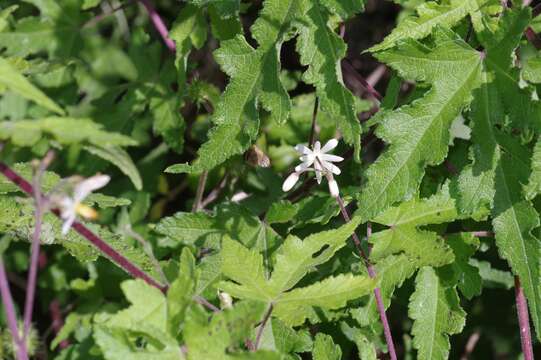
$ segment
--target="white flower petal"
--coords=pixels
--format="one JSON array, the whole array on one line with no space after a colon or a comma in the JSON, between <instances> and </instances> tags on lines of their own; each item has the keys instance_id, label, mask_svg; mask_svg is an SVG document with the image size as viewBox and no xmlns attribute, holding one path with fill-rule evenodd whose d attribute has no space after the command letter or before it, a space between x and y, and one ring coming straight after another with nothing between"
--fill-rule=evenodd
<instances>
[{"instance_id":1,"label":"white flower petal","mask_svg":"<svg viewBox=\"0 0 541 360\"><path fill-rule=\"evenodd\" d=\"M304 155L312 154L312 150L306 146L301 144L299 144L295 146L295 149L299 154Z\"/></svg>"},{"instance_id":2,"label":"white flower petal","mask_svg":"<svg viewBox=\"0 0 541 360\"><path fill-rule=\"evenodd\" d=\"M333 179L335 178L330 178L329 180L328 178L328 183L329 189L331 196L336 197L340 196L339 195L339 190L337 182Z\"/></svg>"},{"instance_id":3,"label":"white flower petal","mask_svg":"<svg viewBox=\"0 0 541 360\"><path fill-rule=\"evenodd\" d=\"M333 138L326 143L321 150L322 153L326 153L335 148L338 144L338 140Z\"/></svg>"},{"instance_id":4,"label":"white flower petal","mask_svg":"<svg viewBox=\"0 0 541 360\"><path fill-rule=\"evenodd\" d=\"M300 161L304 162L309 163L308 167L309 166L313 163L315 159L315 155L313 154L307 154L309 155L304 155L299 158Z\"/></svg>"},{"instance_id":5,"label":"white flower petal","mask_svg":"<svg viewBox=\"0 0 541 360\"><path fill-rule=\"evenodd\" d=\"M299 174L298 172L294 172L288 176L284 182L282 188L283 191L286 192L292 189L299 179Z\"/></svg>"},{"instance_id":6,"label":"white flower petal","mask_svg":"<svg viewBox=\"0 0 541 360\"><path fill-rule=\"evenodd\" d=\"M313 160L309 162L304 162L295 167L295 172L300 173L305 171L312 165L313 161Z\"/></svg>"},{"instance_id":7,"label":"white flower petal","mask_svg":"<svg viewBox=\"0 0 541 360\"><path fill-rule=\"evenodd\" d=\"M110 181L110 177L107 175L96 175L82 181L78 184L76 186L74 190L74 194L73 198L75 202L80 202L93 191L100 188L104 186Z\"/></svg>"},{"instance_id":8,"label":"white flower petal","mask_svg":"<svg viewBox=\"0 0 541 360\"><path fill-rule=\"evenodd\" d=\"M74 212L70 214L69 215L68 217L64 219L64 222L62 226L62 235L66 235L69 231L72 225L75 220L75 214Z\"/></svg>"},{"instance_id":9,"label":"white flower petal","mask_svg":"<svg viewBox=\"0 0 541 360\"><path fill-rule=\"evenodd\" d=\"M321 143L318 141L316 141L314 145L313 150L314 154L320 153L321 151Z\"/></svg>"},{"instance_id":10,"label":"white flower petal","mask_svg":"<svg viewBox=\"0 0 541 360\"><path fill-rule=\"evenodd\" d=\"M336 155L328 154L322 154L318 157L323 160L329 162L340 162L344 160L344 158Z\"/></svg>"}]
</instances>

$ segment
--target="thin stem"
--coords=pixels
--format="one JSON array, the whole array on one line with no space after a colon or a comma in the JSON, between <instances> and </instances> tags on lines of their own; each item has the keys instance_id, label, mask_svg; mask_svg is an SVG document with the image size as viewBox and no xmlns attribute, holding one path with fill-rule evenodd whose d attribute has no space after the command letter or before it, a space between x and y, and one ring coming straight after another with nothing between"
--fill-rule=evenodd
<instances>
[{"instance_id":1,"label":"thin stem","mask_svg":"<svg viewBox=\"0 0 541 360\"><path fill-rule=\"evenodd\" d=\"M76 221L72 224L72 228L89 241L105 255L127 272L134 277L142 279L150 285L155 287L165 292L168 287L159 283L121 254L114 249L80 222ZM27 181L15 172L4 163L0 161L0 171L4 176L17 185L26 193L31 196L33 196L34 192L32 185ZM52 212L60 218L60 214L57 209L53 209ZM47 197L43 197L43 201L47 201Z\"/></svg>"},{"instance_id":2,"label":"thin stem","mask_svg":"<svg viewBox=\"0 0 541 360\"><path fill-rule=\"evenodd\" d=\"M270 303L268 308L260 325L256 336L255 342L253 347L255 352L259 347L260 343L264 329L270 317L273 310L273 303Z\"/></svg>"},{"instance_id":3,"label":"thin stem","mask_svg":"<svg viewBox=\"0 0 541 360\"><path fill-rule=\"evenodd\" d=\"M200 176L197 189L196 194L192 208L192 212L197 212L201 207L201 203L204 193L206 183L208 175L208 171L203 171Z\"/></svg>"},{"instance_id":4,"label":"thin stem","mask_svg":"<svg viewBox=\"0 0 541 360\"><path fill-rule=\"evenodd\" d=\"M309 139L309 145L312 149L315 140L316 126L316 121L318 112L319 104L319 99L316 95L315 99L312 117L312 121L310 134Z\"/></svg>"},{"instance_id":5,"label":"thin stem","mask_svg":"<svg viewBox=\"0 0 541 360\"><path fill-rule=\"evenodd\" d=\"M344 59L342 62L342 66L347 73L353 76L365 89L369 95L378 100L382 100L382 97L380 93L366 80L360 75L354 67L350 64L348 60Z\"/></svg>"},{"instance_id":6,"label":"thin stem","mask_svg":"<svg viewBox=\"0 0 541 360\"><path fill-rule=\"evenodd\" d=\"M150 1L151 0L139 0L143 5L147 11L152 22L155 28L158 32L162 38L164 42L170 51L174 53L176 52L176 47L174 41L169 37L169 33L166 26L154 7Z\"/></svg>"},{"instance_id":7,"label":"thin stem","mask_svg":"<svg viewBox=\"0 0 541 360\"><path fill-rule=\"evenodd\" d=\"M25 303L23 321L24 325L23 329L23 341L26 341L30 328L32 318L35 295L40 248L40 238L43 216L45 209L45 207L41 192L41 180L44 172L54 157L54 153L50 151L39 164L34 174L33 181L35 208L35 223L31 247L31 256L30 265L27 282Z\"/></svg>"},{"instance_id":8,"label":"thin stem","mask_svg":"<svg viewBox=\"0 0 541 360\"><path fill-rule=\"evenodd\" d=\"M28 360L28 355L25 343L20 337L17 325L17 321L13 301L9 287L3 260L0 255L0 292L2 299L3 304L5 311L8 324L12 337L16 351L17 356L17 360Z\"/></svg>"},{"instance_id":9,"label":"thin stem","mask_svg":"<svg viewBox=\"0 0 541 360\"><path fill-rule=\"evenodd\" d=\"M194 301L195 301L201 305L205 306L206 307L210 310L216 313L220 312L221 310L213 304L211 303L203 297L198 295L193 297Z\"/></svg>"},{"instance_id":10,"label":"thin stem","mask_svg":"<svg viewBox=\"0 0 541 360\"><path fill-rule=\"evenodd\" d=\"M396 360L397 358L389 323L387 318L380 287L375 287L374 292L376 302L376 306L383 326L384 334L391 360ZM356 233L354 231L351 237L360 256L363 260L367 268L368 273L371 278L376 278L376 273L374 267L369 261L367 254L364 251L361 246L361 242ZM340 208L341 214L346 222L350 222L350 217L345 206L342 198L339 195L336 199ZM371 226L369 222L367 225L367 238L371 237Z\"/></svg>"},{"instance_id":11,"label":"thin stem","mask_svg":"<svg viewBox=\"0 0 541 360\"><path fill-rule=\"evenodd\" d=\"M494 233L490 231L475 231L471 233L471 234L476 237L493 237L494 235Z\"/></svg>"},{"instance_id":12,"label":"thin stem","mask_svg":"<svg viewBox=\"0 0 541 360\"><path fill-rule=\"evenodd\" d=\"M527 303L523 290L521 286L519 277L515 275L515 299L517 307L517 312L520 330L521 345L524 357L524 360L532 360L534 359L531 336Z\"/></svg>"},{"instance_id":13,"label":"thin stem","mask_svg":"<svg viewBox=\"0 0 541 360\"><path fill-rule=\"evenodd\" d=\"M468 360L469 357L473 351L478 342L480 338L480 333L479 331L475 331L475 332L471 334L467 341L464 351L463 356L462 354L461 360Z\"/></svg>"},{"instance_id":14,"label":"thin stem","mask_svg":"<svg viewBox=\"0 0 541 360\"><path fill-rule=\"evenodd\" d=\"M57 336L63 326L64 322L63 320L59 301L56 299L49 304L49 311L51 315L52 323L52 328ZM66 349L69 345L69 340L62 340L59 345L60 349Z\"/></svg>"},{"instance_id":15,"label":"thin stem","mask_svg":"<svg viewBox=\"0 0 541 360\"><path fill-rule=\"evenodd\" d=\"M200 209L203 209L215 200L217 199L221 192L225 187L227 183L228 178L228 174L226 173L215 188L211 190L207 196L201 201L200 205Z\"/></svg>"}]
</instances>

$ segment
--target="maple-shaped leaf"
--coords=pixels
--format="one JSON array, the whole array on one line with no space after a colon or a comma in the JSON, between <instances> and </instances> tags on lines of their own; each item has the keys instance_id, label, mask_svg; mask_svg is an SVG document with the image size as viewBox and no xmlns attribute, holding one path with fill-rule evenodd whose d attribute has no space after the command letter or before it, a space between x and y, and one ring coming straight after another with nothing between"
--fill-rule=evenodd
<instances>
[{"instance_id":1,"label":"maple-shaped leaf","mask_svg":"<svg viewBox=\"0 0 541 360\"><path fill-rule=\"evenodd\" d=\"M429 198L419 199L415 198L390 209L373 219L373 222L386 225L390 228L375 233L368 239L373 245L370 256L371 261L375 263L375 267L379 279L378 284L381 289L385 307L390 306L390 300L395 288L399 286L419 268L425 266L439 267L451 263L455 259L452 249L448 246L443 238L434 231L424 230L418 227L434 224L439 224L456 220L458 217L455 202L450 196L447 184L439 192ZM361 325L366 325L376 320L377 316L374 296L371 296L369 302L362 307L353 311L354 316Z\"/></svg>"},{"instance_id":2,"label":"maple-shaped leaf","mask_svg":"<svg viewBox=\"0 0 541 360\"><path fill-rule=\"evenodd\" d=\"M418 6L416 10L417 15L412 15L404 18L382 42L369 49L369 51L374 52L381 51L396 46L401 40L410 39L421 39L431 34L434 29L439 26L451 28L468 15L472 17L475 26L481 28L479 19L482 9L486 10L487 6L490 1L484 0L450 0L452 1L438 3L434 1L427 1Z\"/></svg>"},{"instance_id":3,"label":"maple-shaped leaf","mask_svg":"<svg viewBox=\"0 0 541 360\"><path fill-rule=\"evenodd\" d=\"M252 27L252 34L259 45L255 50L241 34L230 40L223 41L220 48L213 54L223 70L231 79L217 105L212 118L215 127L208 133L208 140L198 151L198 158L191 164L177 164L166 169L167 172L199 172L213 168L233 156L244 152L257 135L259 127L258 104L268 111L272 119L279 123L286 122L290 109L290 99L279 77L280 64L279 53L282 43L288 36L292 21L298 15L299 5L297 0L266 0L258 18Z\"/></svg>"},{"instance_id":4,"label":"maple-shaped leaf","mask_svg":"<svg viewBox=\"0 0 541 360\"><path fill-rule=\"evenodd\" d=\"M514 274L518 276L527 298L531 316L539 338L541 338L541 291L539 287L540 271L541 241L533 232L539 225L539 215L533 205L525 196L523 186L528 184L532 154L529 148L523 145L519 139L514 137L503 121L506 112L513 112L511 108L502 107L499 100L502 95L502 83L496 78L508 76L508 60L522 37L521 31L529 14L529 10L516 10L506 12L500 21L500 28L493 36L494 43L487 50L487 59L482 78L485 84L474 92L471 116L472 124L473 164L466 167L459 177L456 196L459 213L466 217L479 210L480 205L487 206L490 210L498 251L501 257L507 260ZM487 40L491 35L486 35Z\"/></svg>"},{"instance_id":5,"label":"maple-shaped leaf","mask_svg":"<svg viewBox=\"0 0 541 360\"><path fill-rule=\"evenodd\" d=\"M432 84L432 88L421 98L396 110L385 110L381 115L381 120L376 130L376 135L389 144L385 152L367 170L367 180L358 197L360 210L359 214L367 221L396 202L412 196L418 190L426 165L439 165L447 155L449 140L449 129L453 121L470 101L472 90L480 85L481 63L481 54L459 39L451 32L438 27L434 35L435 46L426 46L413 40L406 41L396 48L377 54L378 58L399 72L402 77Z\"/></svg>"},{"instance_id":6,"label":"maple-shaped leaf","mask_svg":"<svg viewBox=\"0 0 541 360\"><path fill-rule=\"evenodd\" d=\"M297 40L297 50L300 55L300 62L309 68L303 75L303 79L308 83L314 85L320 102L321 110L333 117L341 131L345 141L354 147L355 158L359 160L361 127L355 111L355 99L353 95L344 85L341 71L340 62L346 53L346 46L344 42L328 25L330 15L327 9L318 1L304 1L299 1L303 7L303 16L299 18L297 26L299 30L299 36ZM337 1L321 1L328 6Z\"/></svg>"},{"instance_id":7,"label":"maple-shaped leaf","mask_svg":"<svg viewBox=\"0 0 541 360\"><path fill-rule=\"evenodd\" d=\"M434 269L430 267L423 267L418 273L415 284L416 288L410 299L408 315L414 320L412 331L414 337L413 341L413 345L418 351L418 359L448 359L450 344L447 336L460 333L465 323L465 312L460 306L458 295L455 288L451 286L446 286L441 280Z\"/></svg>"},{"instance_id":8,"label":"maple-shaped leaf","mask_svg":"<svg viewBox=\"0 0 541 360\"><path fill-rule=\"evenodd\" d=\"M221 282L218 286L235 297L263 301L274 305L274 314L289 325L300 325L313 311L313 306L331 309L343 307L347 301L366 295L372 290L374 281L365 276L355 276L351 274L329 277L317 283L300 288L293 288L305 275L315 267L327 261L341 248L345 245L348 238L357 226L359 222L351 222L335 230L321 232L310 236L303 240L293 236L289 236L277 251L277 257L272 275L268 276L263 263L263 257L256 251L247 249L238 242L225 238L222 247L222 273L233 281Z\"/></svg>"}]
</instances>

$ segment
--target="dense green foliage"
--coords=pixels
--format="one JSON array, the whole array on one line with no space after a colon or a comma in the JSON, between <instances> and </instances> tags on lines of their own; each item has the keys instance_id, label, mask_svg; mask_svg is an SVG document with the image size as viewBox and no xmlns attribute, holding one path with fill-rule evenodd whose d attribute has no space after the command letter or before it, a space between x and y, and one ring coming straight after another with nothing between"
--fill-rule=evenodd
<instances>
[{"instance_id":1,"label":"dense green foliage","mask_svg":"<svg viewBox=\"0 0 541 360\"><path fill-rule=\"evenodd\" d=\"M541 29L537 8L496 0L403 0L368 2L361 0L171 0L139 1L105 0L3 0L0 4L0 160L47 195L39 238L41 250L32 328L26 340L31 358L65 360L172 359L373 359L390 357L380 312L386 311L398 359L517 358L522 350L513 287L521 285L527 302L535 351L541 349L541 201L541 58L535 33ZM39 216L35 202L9 177L0 175L0 257L6 268L18 318L23 320L26 278L31 261L29 248ZM291 192L282 191L282 183L298 164L295 144L309 144L313 136L317 140L339 139L340 175L324 173L323 185L317 185L312 172L307 172ZM99 173L111 176L110 182L71 210L91 230L125 260L120 260L95 247L78 228L63 234L62 201L77 197L82 179ZM0 359L16 358L5 305L0 316ZM165 287L161 290L126 270L126 263L136 266ZM38 179L38 162L53 150L54 158ZM169 47L160 34L157 16L168 25ZM341 198L332 197L325 182L338 182ZM360 236L362 251L350 239Z\"/></svg>"}]
</instances>

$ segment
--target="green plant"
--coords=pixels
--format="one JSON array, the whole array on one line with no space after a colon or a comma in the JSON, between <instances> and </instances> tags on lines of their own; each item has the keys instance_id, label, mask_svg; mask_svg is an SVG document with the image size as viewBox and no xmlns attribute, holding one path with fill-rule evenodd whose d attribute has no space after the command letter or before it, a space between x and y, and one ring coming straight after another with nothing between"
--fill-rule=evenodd
<instances>
[{"instance_id":1,"label":"green plant","mask_svg":"<svg viewBox=\"0 0 541 360\"><path fill-rule=\"evenodd\" d=\"M376 9L360 0L267 0L243 3L239 0L140 1L96 0L5 0L0 9L0 216L0 289L5 317L0 317L0 358L111 359L260 359L490 358L520 354L532 360L541 338L540 242L541 132L539 6L493 0L395 0L395 6L381 2ZM390 26L373 14L398 15L396 26L385 36L356 31L366 22L374 29Z\"/></svg>"}]
</instances>

